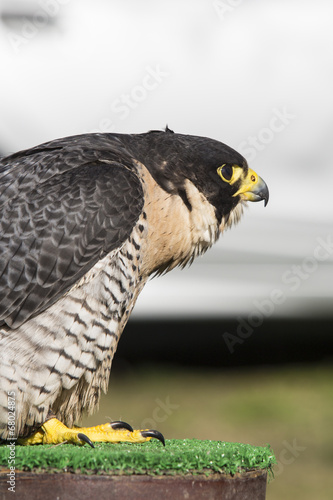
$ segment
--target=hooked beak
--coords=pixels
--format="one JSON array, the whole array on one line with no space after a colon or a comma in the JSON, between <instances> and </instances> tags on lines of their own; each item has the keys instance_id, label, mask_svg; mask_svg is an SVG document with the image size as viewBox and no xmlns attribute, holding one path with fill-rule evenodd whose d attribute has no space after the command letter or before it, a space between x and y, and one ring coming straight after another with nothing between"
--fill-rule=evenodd
<instances>
[{"instance_id":1,"label":"hooked beak","mask_svg":"<svg viewBox=\"0 0 333 500\"><path fill-rule=\"evenodd\" d=\"M256 174L253 170L249 168L247 175L243 181L240 188L233 196L239 195L242 199L250 201L260 201L264 200L264 206L266 206L268 202L269 198L269 191L267 186L263 179Z\"/></svg>"}]
</instances>

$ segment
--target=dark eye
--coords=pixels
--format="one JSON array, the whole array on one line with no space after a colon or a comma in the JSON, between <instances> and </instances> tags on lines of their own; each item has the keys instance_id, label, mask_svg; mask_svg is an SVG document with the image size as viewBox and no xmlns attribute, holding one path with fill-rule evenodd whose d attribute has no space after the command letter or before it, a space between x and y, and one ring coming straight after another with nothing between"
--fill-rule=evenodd
<instances>
[{"instance_id":1,"label":"dark eye","mask_svg":"<svg viewBox=\"0 0 333 500\"><path fill-rule=\"evenodd\" d=\"M218 172L222 179L227 182L230 182L232 178L233 174L233 167L230 165L226 164L220 167L219 166Z\"/></svg>"},{"instance_id":2,"label":"dark eye","mask_svg":"<svg viewBox=\"0 0 333 500\"><path fill-rule=\"evenodd\" d=\"M224 178L228 181L230 181L232 177L233 172L233 168L229 165L224 165L222 169L222 174Z\"/></svg>"}]
</instances>

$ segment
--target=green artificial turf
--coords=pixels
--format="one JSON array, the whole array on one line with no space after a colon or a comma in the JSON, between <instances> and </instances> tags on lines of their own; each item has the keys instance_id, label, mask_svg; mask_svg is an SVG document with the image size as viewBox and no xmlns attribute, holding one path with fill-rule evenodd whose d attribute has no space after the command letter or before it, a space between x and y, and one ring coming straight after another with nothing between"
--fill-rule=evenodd
<instances>
[{"instance_id":1,"label":"green artificial turf","mask_svg":"<svg viewBox=\"0 0 333 500\"><path fill-rule=\"evenodd\" d=\"M114 474L175 474L220 473L233 474L254 469L266 469L270 471L276 461L270 446L258 447L245 444L193 439L167 440L165 448L157 440L141 444L131 444L127 443L111 444L97 443L94 450L86 445L81 447L66 444L55 446L50 445L36 446L15 446L15 470L59 472L70 472ZM0 448L0 468L8 468L9 448L3 444Z\"/></svg>"}]
</instances>

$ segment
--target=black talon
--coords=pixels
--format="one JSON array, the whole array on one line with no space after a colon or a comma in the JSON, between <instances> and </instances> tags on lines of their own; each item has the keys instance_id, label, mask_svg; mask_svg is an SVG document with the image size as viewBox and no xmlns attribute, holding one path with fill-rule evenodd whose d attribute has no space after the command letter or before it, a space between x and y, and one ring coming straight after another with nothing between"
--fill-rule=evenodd
<instances>
[{"instance_id":1,"label":"black talon","mask_svg":"<svg viewBox=\"0 0 333 500\"><path fill-rule=\"evenodd\" d=\"M141 431L141 435L144 437L152 437L158 439L165 447L165 441L164 437L159 431L155 430L148 430L146 431Z\"/></svg>"},{"instance_id":2,"label":"black talon","mask_svg":"<svg viewBox=\"0 0 333 500\"><path fill-rule=\"evenodd\" d=\"M127 423L122 421L113 421L115 422L111 422L110 424L113 429L126 429L130 431L131 432L133 432L133 429L130 424Z\"/></svg>"},{"instance_id":3,"label":"black talon","mask_svg":"<svg viewBox=\"0 0 333 500\"><path fill-rule=\"evenodd\" d=\"M82 433L78 433L77 435L80 440L85 442L91 446L93 448L95 448L93 443L92 442L86 435Z\"/></svg>"}]
</instances>

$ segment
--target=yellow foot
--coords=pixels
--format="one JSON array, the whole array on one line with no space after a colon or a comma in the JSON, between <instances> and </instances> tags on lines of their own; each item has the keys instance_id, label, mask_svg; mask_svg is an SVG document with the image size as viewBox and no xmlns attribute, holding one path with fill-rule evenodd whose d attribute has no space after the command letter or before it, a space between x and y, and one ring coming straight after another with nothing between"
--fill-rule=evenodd
<instances>
[{"instance_id":1,"label":"yellow foot","mask_svg":"<svg viewBox=\"0 0 333 500\"><path fill-rule=\"evenodd\" d=\"M87 443L94 448L93 442L108 442L117 443L122 441L129 442L140 443L148 441L152 438L156 438L161 441L165 446L164 436L158 431L154 430L133 430L129 424L120 421L108 423L93 427L79 428L79 427L71 429L65 426L62 422L55 418L51 418L44 423L38 431L28 438L21 438L17 441L22 445L45 444L57 444L65 442L75 444L82 444Z\"/></svg>"}]
</instances>

